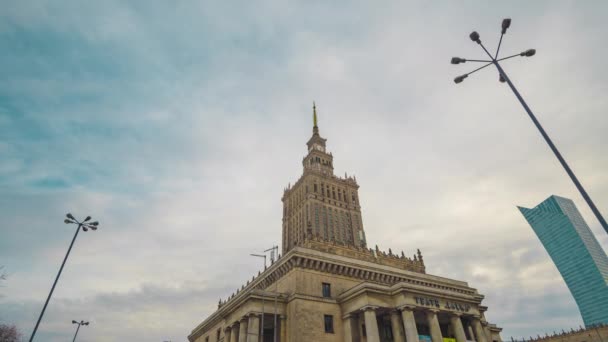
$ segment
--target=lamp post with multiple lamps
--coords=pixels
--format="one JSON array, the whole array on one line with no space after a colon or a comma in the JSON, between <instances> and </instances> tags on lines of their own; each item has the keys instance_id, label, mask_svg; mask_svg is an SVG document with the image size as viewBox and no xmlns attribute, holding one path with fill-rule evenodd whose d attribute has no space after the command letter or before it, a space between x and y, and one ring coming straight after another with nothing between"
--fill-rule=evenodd
<instances>
[{"instance_id":1,"label":"lamp post with multiple lamps","mask_svg":"<svg viewBox=\"0 0 608 342\"><path fill-rule=\"evenodd\" d=\"M92 219L89 215L82 221L76 220L72 214L68 213L63 223L70 224L76 224L77 226L75 233L67 252L62 263L59 271L56 277L49 294L43 307L29 341L32 342L36 333L47 306L55 288L62 271L78 234L81 229L86 232L90 229L92 230L96 230L99 224L97 221L93 222L88 222Z\"/></svg>"},{"instance_id":2,"label":"lamp post with multiple lamps","mask_svg":"<svg viewBox=\"0 0 608 342\"><path fill-rule=\"evenodd\" d=\"M72 324L77 324L78 326L75 333L73 340L73 342L76 340L76 337L78 333L79 329L82 325L86 325L85 326L89 325L89 322L86 322L82 320L79 322L78 322L74 320L73 319Z\"/></svg>"},{"instance_id":3,"label":"lamp post with multiple lamps","mask_svg":"<svg viewBox=\"0 0 608 342\"><path fill-rule=\"evenodd\" d=\"M451 59L451 64L459 64L469 62L486 63L486 64L468 73L459 76L454 79L454 83L460 83L470 75L485 68L490 65L494 65L497 69L499 74L499 81L503 83L507 83L553 152L577 188L606 232L608 233L608 224L599 211L592 200L558 150L533 113L511 81L501 66L499 62L519 56L524 57L530 57L535 55L536 50L530 49L517 54L501 58L498 57L503 37L511 23L511 19L503 19L501 34L496 52L493 56L481 42L479 34L475 31L469 35L470 39L480 45L490 59L488 60L468 59L457 57Z\"/></svg>"}]
</instances>

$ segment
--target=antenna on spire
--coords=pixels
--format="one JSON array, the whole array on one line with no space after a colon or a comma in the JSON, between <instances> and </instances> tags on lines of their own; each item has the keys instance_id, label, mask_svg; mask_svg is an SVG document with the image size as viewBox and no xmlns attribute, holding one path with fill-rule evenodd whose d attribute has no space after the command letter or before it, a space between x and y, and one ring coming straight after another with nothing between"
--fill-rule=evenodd
<instances>
[{"instance_id":1,"label":"antenna on spire","mask_svg":"<svg viewBox=\"0 0 608 342\"><path fill-rule=\"evenodd\" d=\"M316 104L313 100L313 127L317 127L317 115L316 108Z\"/></svg>"}]
</instances>

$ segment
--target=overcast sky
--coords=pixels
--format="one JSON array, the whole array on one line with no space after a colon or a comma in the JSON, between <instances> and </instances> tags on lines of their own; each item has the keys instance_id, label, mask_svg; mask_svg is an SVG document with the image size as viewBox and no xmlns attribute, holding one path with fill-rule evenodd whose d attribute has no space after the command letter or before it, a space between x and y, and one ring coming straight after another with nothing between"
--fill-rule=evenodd
<instances>
[{"instance_id":1,"label":"overcast sky","mask_svg":"<svg viewBox=\"0 0 608 342\"><path fill-rule=\"evenodd\" d=\"M262 261L248 256L280 242L283 187L299 178L311 128L311 102L317 102L320 130L334 156L336 174L356 174L360 187L364 225L369 245L413 255L417 248L422 249L428 273L463 280L486 296L487 318L503 328L503 339L569 329L583 323L575 303L552 261L515 205L532 207L554 193L574 200L604 248L608 239L507 86L498 82L497 72L489 68L455 86L452 79L477 65L449 65L451 56L482 58L484 53L467 36L475 28L491 50L495 49L503 16L514 19L502 47L505 55L536 47L536 57L511 59L503 65L601 210L608 216L608 115L608 28L605 23L606 1L415 2L219 1L122 2L108 1L11 1L0 10L0 261L10 276L0 287L0 322L14 323L29 337L74 232L61 221L67 211L81 218L90 215L101 222L98 232L80 233L40 327L38 341L66 341L74 333L73 319L92 322L79 333L79 341L184 341L193 328L216 309L218 298L225 298L260 269Z\"/></svg>"}]
</instances>

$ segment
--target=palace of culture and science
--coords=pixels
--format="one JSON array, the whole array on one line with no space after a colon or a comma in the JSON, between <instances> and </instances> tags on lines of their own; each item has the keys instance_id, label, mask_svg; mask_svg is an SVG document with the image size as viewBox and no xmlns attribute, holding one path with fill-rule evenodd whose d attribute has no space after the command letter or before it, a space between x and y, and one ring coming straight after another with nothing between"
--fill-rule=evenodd
<instances>
[{"instance_id":1,"label":"palace of culture and science","mask_svg":"<svg viewBox=\"0 0 608 342\"><path fill-rule=\"evenodd\" d=\"M319 135L316 108L313 108L314 123L312 137L307 141L308 153L303 160L303 174L295 184L286 188L283 195L282 254L267 268L254 277L226 299L219 302L217 310L195 327L187 338L192 342L389 342L468 342L502 342L500 335L501 328L487 322L484 314L488 307L482 305L483 296L465 282L427 274L423 257L419 250L410 258L403 253L385 252L368 246L363 225L357 180L352 177L341 178L334 175L333 156L326 149L326 140Z\"/></svg>"}]
</instances>

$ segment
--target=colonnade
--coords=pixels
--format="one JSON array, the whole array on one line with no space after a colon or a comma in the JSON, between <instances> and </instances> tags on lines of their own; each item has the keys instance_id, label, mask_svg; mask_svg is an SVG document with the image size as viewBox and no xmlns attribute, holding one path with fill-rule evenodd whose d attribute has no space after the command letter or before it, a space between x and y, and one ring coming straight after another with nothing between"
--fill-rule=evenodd
<instances>
[{"instance_id":1,"label":"colonnade","mask_svg":"<svg viewBox=\"0 0 608 342\"><path fill-rule=\"evenodd\" d=\"M243 317L238 321L228 326L224 330L224 342L262 342L261 337L261 329L260 324L261 318L261 314L256 313L252 313ZM286 317L283 315L279 315L279 329L278 334L280 342L286 341Z\"/></svg>"},{"instance_id":2,"label":"colonnade","mask_svg":"<svg viewBox=\"0 0 608 342\"><path fill-rule=\"evenodd\" d=\"M415 306L406 305L389 311L392 333L394 342L418 342L419 339L414 312ZM370 306L366 306L361 309L365 326L366 342L380 342L380 336L377 318L377 312L380 307ZM489 330L483 327L480 316L467 316L470 323L467 327L469 336L477 342L492 342ZM425 322L429 329L430 335L432 342L443 342L443 338L439 322L438 315L441 311L434 309L424 309ZM345 342L359 342L361 339L359 328L359 314L354 313L343 317ZM462 314L449 312L450 323L454 336L457 342L467 342L467 337L462 320Z\"/></svg>"}]
</instances>

